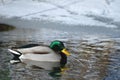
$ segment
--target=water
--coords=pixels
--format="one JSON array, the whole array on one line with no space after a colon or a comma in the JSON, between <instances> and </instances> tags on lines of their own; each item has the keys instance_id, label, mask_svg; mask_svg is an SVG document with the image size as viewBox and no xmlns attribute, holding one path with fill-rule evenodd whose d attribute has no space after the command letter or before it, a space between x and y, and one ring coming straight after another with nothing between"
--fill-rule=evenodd
<instances>
[{"instance_id":1,"label":"water","mask_svg":"<svg viewBox=\"0 0 120 80\"><path fill-rule=\"evenodd\" d=\"M0 32L0 58L1 62L0 69L0 79L3 80L119 80L120 78L120 34L120 28L107 28L103 26L99 26L79 25L67 25L53 22L41 21L33 21L21 20L16 18L6 19L2 18L0 21L2 23L6 23L12 25L16 27L14 30L8 31ZM13 57L7 50L7 49L12 47L24 45L24 44L37 43L43 45L49 45L51 41L55 40L59 40L63 41L68 49L71 53L71 57L68 57L68 62L65 69L61 72L59 68L52 70L48 70L42 69L36 66L26 66L28 65L22 63L16 64L10 64L9 61Z\"/></svg>"}]
</instances>

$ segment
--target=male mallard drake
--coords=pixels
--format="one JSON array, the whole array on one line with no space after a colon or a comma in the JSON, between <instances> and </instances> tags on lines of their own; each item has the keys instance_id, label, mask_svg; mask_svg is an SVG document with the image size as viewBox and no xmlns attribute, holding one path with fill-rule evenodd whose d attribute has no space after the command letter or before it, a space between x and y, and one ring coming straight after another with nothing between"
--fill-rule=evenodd
<instances>
[{"instance_id":1,"label":"male mallard drake","mask_svg":"<svg viewBox=\"0 0 120 80\"><path fill-rule=\"evenodd\" d=\"M9 49L8 49L14 56L12 60L9 62L13 63L18 62L23 62L30 61L34 63L35 62L40 62L38 61L46 62L50 63L48 62L59 62L60 65L63 66L67 63L67 56L71 54L66 50L66 49L63 43L63 42L57 40L52 42L51 42L50 46L46 47L48 46L41 46L37 44L30 44L20 47L16 49L17 48Z\"/></svg>"}]
</instances>

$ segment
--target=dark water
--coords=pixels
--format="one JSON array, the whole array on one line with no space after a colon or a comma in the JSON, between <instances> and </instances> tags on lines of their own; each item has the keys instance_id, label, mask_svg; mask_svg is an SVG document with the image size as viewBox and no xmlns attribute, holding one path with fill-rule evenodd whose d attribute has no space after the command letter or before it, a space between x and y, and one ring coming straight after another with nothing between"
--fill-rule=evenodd
<instances>
[{"instance_id":1,"label":"dark water","mask_svg":"<svg viewBox=\"0 0 120 80\"><path fill-rule=\"evenodd\" d=\"M2 23L6 23L10 25L12 25L16 27L16 29L9 31L0 32L0 64L1 62L0 69L0 80L119 80L120 78L120 32L120 28L107 28L103 26L99 26L79 25L66 25L58 23L43 21L33 21L21 20L13 18L14 19L0 19L1 24ZM54 70L47 70L41 69L36 66L32 67L28 66L25 66L27 65L22 63L16 64L10 64L9 61L13 57L7 50L7 49L12 47L24 45L24 44L37 43L43 45L49 45L52 40L59 40L63 41L68 49L71 53L71 57L68 57L68 62L64 71Z\"/></svg>"}]
</instances>

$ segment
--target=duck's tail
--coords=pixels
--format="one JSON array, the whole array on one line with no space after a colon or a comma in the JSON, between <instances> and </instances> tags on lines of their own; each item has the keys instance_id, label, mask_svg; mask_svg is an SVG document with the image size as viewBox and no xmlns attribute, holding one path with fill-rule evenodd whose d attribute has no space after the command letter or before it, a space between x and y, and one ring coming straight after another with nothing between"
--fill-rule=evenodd
<instances>
[{"instance_id":1,"label":"duck's tail","mask_svg":"<svg viewBox=\"0 0 120 80\"><path fill-rule=\"evenodd\" d=\"M13 59L10 60L10 63L14 64L12 63L18 63L22 61L18 58L22 55L19 51L11 49L10 49L7 50L10 51L13 55L14 56Z\"/></svg>"}]
</instances>

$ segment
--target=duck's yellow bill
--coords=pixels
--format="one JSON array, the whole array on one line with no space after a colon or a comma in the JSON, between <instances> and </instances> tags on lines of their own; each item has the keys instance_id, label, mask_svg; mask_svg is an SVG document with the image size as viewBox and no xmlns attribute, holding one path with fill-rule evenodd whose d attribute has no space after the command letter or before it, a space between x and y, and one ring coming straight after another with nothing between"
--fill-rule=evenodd
<instances>
[{"instance_id":1,"label":"duck's yellow bill","mask_svg":"<svg viewBox=\"0 0 120 80\"><path fill-rule=\"evenodd\" d=\"M61 51L66 55L69 56L70 54L65 48Z\"/></svg>"}]
</instances>

